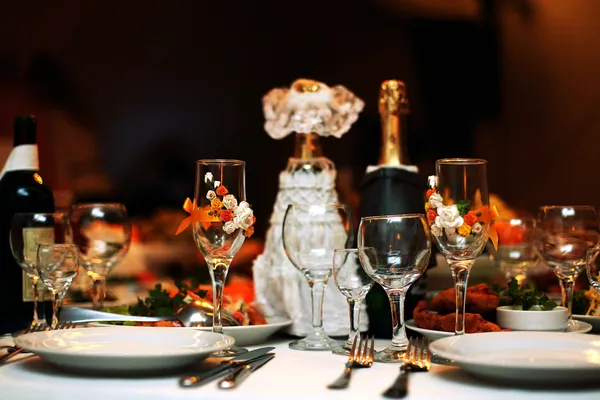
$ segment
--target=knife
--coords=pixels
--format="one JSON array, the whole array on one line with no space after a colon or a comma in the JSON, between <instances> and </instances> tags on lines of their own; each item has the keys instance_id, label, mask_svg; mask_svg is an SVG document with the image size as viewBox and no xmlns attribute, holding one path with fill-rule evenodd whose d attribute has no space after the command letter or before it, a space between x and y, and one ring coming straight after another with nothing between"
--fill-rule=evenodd
<instances>
[{"instance_id":1,"label":"knife","mask_svg":"<svg viewBox=\"0 0 600 400\"><path fill-rule=\"evenodd\" d=\"M262 348L256 349L236 356L229 360L221 362L217 367L202 373L183 376L179 381L180 387L194 387L201 386L220 377L225 374L232 372L237 367L249 363L275 349L275 347L264 347Z\"/></svg>"},{"instance_id":2,"label":"knife","mask_svg":"<svg viewBox=\"0 0 600 400\"><path fill-rule=\"evenodd\" d=\"M263 356L256 360L238 367L232 372L224 378L218 383L219 388L224 389L230 389L234 388L238 386L253 372L260 368L275 357L275 354L270 353L264 356Z\"/></svg>"}]
</instances>

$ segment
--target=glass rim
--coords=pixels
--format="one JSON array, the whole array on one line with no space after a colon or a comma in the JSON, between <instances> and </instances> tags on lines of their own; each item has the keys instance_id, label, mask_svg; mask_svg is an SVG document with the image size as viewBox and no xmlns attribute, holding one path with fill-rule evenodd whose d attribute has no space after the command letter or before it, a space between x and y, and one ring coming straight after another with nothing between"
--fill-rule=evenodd
<instances>
[{"instance_id":1,"label":"glass rim","mask_svg":"<svg viewBox=\"0 0 600 400\"><path fill-rule=\"evenodd\" d=\"M342 248L334 249L334 253L339 253L346 252L357 253L362 249L371 249L375 250L375 247L369 246L361 246L363 247L351 248Z\"/></svg>"},{"instance_id":2,"label":"glass rim","mask_svg":"<svg viewBox=\"0 0 600 400\"><path fill-rule=\"evenodd\" d=\"M14 214L14 217L19 216L31 216L35 215L52 216L62 216L66 217L68 214L64 212L55 212L51 213L45 212L28 212L30 213L23 212L19 212Z\"/></svg>"},{"instance_id":3,"label":"glass rim","mask_svg":"<svg viewBox=\"0 0 600 400\"><path fill-rule=\"evenodd\" d=\"M311 204L289 203L287 208L291 207L298 208L322 207L329 207L344 208L348 208L347 204L341 203L332 203L312 204Z\"/></svg>"},{"instance_id":4,"label":"glass rim","mask_svg":"<svg viewBox=\"0 0 600 400\"><path fill-rule=\"evenodd\" d=\"M205 166L214 165L220 165L237 166L241 166L245 165L245 161L240 160L236 159L201 159L196 161L197 166L198 165L207 165Z\"/></svg>"},{"instance_id":5,"label":"glass rim","mask_svg":"<svg viewBox=\"0 0 600 400\"><path fill-rule=\"evenodd\" d=\"M425 217L425 215L423 214L415 213L411 213L409 214L394 214L375 216L361 217L361 221L365 220L373 220L394 219L420 219Z\"/></svg>"},{"instance_id":6,"label":"glass rim","mask_svg":"<svg viewBox=\"0 0 600 400\"><path fill-rule=\"evenodd\" d=\"M36 246L39 248L43 247L62 248L70 247L68 248L75 248L78 252L79 250L79 249L77 245L73 243L40 243Z\"/></svg>"},{"instance_id":7,"label":"glass rim","mask_svg":"<svg viewBox=\"0 0 600 400\"><path fill-rule=\"evenodd\" d=\"M436 160L436 164L441 165L441 164L448 165L468 166L469 165L487 165L487 160L479 158L444 158Z\"/></svg>"},{"instance_id":8,"label":"glass rim","mask_svg":"<svg viewBox=\"0 0 600 400\"><path fill-rule=\"evenodd\" d=\"M592 210L596 211L596 207L592 205L543 205L538 208L542 211L556 209L568 208L579 209L588 210Z\"/></svg>"},{"instance_id":9,"label":"glass rim","mask_svg":"<svg viewBox=\"0 0 600 400\"><path fill-rule=\"evenodd\" d=\"M126 208L124 204L123 203L113 202L108 202L104 203L100 202L96 202L94 203L79 203L72 205L73 209L77 208L81 208L102 207L119 207Z\"/></svg>"}]
</instances>

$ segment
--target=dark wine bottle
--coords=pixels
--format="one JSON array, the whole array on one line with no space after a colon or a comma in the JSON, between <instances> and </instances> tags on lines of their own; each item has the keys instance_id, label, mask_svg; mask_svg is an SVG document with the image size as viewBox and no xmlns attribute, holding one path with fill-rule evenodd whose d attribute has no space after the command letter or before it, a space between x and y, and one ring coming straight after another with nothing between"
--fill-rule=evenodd
<instances>
[{"instance_id":1,"label":"dark wine bottle","mask_svg":"<svg viewBox=\"0 0 600 400\"><path fill-rule=\"evenodd\" d=\"M38 150L36 136L36 120L34 116L17 116L14 123L14 147L0 175L0 334L9 333L25 328L30 324L33 314L33 306L32 285L31 281L14 259L10 246L10 232L13 216L17 213L54 212L55 206L52 191L44 184L39 172ZM47 313L51 308L51 302L45 302L44 307Z\"/></svg>"}]
</instances>

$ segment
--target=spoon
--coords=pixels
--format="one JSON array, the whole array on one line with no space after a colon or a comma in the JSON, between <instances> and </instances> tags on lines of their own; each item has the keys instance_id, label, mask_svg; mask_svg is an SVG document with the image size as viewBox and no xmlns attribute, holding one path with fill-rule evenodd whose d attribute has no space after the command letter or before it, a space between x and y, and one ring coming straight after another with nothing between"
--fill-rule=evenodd
<instances>
[{"instance_id":1,"label":"spoon","mask_svg":"<svg viewBox=\"0 0 600 400\"><path fill-rule=\"evenodd\" d=\"M59 320L62 322L83 323L92 322L147 322L170 321L179 321L186 327L199 327L212 326L213 322L213 307L209 302L197 300L186 305L176 312L174 316L156 317L131 316L74 307L63 308L59 315ZM240 326L239 322L228 313L222 309L222 320L230 326Z\"/></svg>"}]
</instances>

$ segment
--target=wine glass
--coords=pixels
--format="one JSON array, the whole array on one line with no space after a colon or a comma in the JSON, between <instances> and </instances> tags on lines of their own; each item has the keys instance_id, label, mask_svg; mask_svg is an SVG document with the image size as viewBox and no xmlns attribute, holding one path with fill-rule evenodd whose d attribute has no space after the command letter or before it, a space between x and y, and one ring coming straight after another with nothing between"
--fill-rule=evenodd
<instances>
[{"instance_id":1,"label":"wine glass","mask_svg":"<svg viewBox=\"0 0 600 400\"><path fill-rule=\"evenodd\" d=\"M245 162L237 160L214 159L197 161L195 195L196 217L193 223L193 235L196 243L204 257L208 266L213 286L213 304L214 308L213 327L213 332L222 333L222 301L223 291L229 268L234 257L243 244L246 236L252 235L255 218L252 210L246 201L245 182ZM229 349L213 354L222 357L231 357L248 350L235 346Z\"/></svg>"},{"instance_id":2,"label":"wine glass","mask_svg":"<svg viewBox=\"0 0 600 400\"><path fill-rule=\"evenodd\" d=\"M39 276L45 285L52 294L53 311L51 327L56 330L59 322L58 315L65 295L78 273L79 265L79 252L77 246L73 244L39 244L37 252L37 269Z\"/></svg>"},{"instance_id":3,"label":"wine glass","mask_svg":"<svg viewBox=\"0 0 600 400\"><path fill-rule=\"evenodd\" d=\"M39 275L37 269L37 249L39 244L68 243L72 242L72 233L67 216L61 213L16 213L12 220L10 234L10 245L13 256L26 274L31 292L24 296L33 298L33 318L31 326L38 324L46 325L43 301L45 289L42 289L42 300L40 305L40 293L38 289Z\"/></svg>"},{"instance_id":4,"label":"wine glass","mask_svg":"<svg viewBox=\"0 0 600 400\"><path fill-rule=\"evenodd\" d=\"M77 204L72 207L70 217L74 238L74 242L79 248L79 261L87 271L87 275L91 278L94 290L93 297L93 308L100 311L103 307L106 291L105 282L109 273L126 255L130 245L132 228L125 205L117 203L91 203L89 204Z\"/></svg>"},{"instance_id":5,"label":"wine glass","mask_svg":"<svg viewBox=\"0 0 600 400\"><path fill-rule=\"evenodd\" d=\"M348 247L353 237L353 226L350 213L347 207L341 204L315 204L311 205L289 204L284 217L282 233L284 250L291 262L306 278L311 289L312 307L312 320L313 330L306 338L291 342L288 347L298 350L332 350L343 344L327 336L323 328L322 320L324 291L327 283L332 273L332 265L334 250Z\"/></svg>"},{"instance_id":6,"label":"wine glass","mask_svg":"<svg viewBox=\"0 0 600 400\"><path fill-rule=\"evenodd\" d=\"M392 343L385 349L375 354L374 360L381 362L391 362L396 363L403 362L403 358L408 342L406 335L404 320L404 303L407 292L411 284L419 278L427 268L431 252L431 244L429 230L424 216L419 214L398 215L363 217L359 225L358 242L359 248L370 247L376 251L359 251L361 262L367 274L384 289L388 296L390 303L392 315L393 334Z\"/></svg>"},{"instance_id":7,"label":"wine glass","mask_svg":"<svg viewBox=\"0 0 600 400\"><path fill-rule=\"evenodd\" d=\"M543 259L554 271L560 283L562 300L562 305L568 309L569 316L571 316L574 285L579 275L584 269L588 260L588 251L597 246L600 240L600 224L595 207L591 206L541 206L538 215L537 246L540 254Z\"/></svg>"},{"instance_id":8,"label":"wine glass","mask_svg":"<svg viewBox=\"0 0 600 400\"><path fill-rule=\"evenodd\" d=\"M372 253L371 258L376 257L375 248L363 248L359 249L353 248L351 249L335 249L333 257L333 271L334 281L339 290L346 298L349 306L350 320L350 334L348 339L344 345L333 350L333 354L345 355L349 355L352 347L353 341L360 332L360 310L362 302L370 291L374 283L372 279L365 272L361 264L359 253Z\"/></svg>"},{"instance_id":9,"label":"wine glass","mask_svg":"<svg viewBox=\"0 0 600 400\"><path fill-rule=\"evenodd\" d=\"M586 270L589 281L591 286L600 294L600 260L598 260L598 256L600 253L600 246L597 246L592 249L588 249L588 259L586 263Z\"/></svg>"},{"instance_id":10,"label":"wine glass","mask_svg":"<svg viewBox=\"0 0 600 400\"><path fill-rule=\"evenodd\" d=\"M524 218L504 219L500 218L494 221L494 226L498 235L498 248L494 249L490 246L490 258L499 265L500 269L505 275L508 282L515 277L520 287L524 284L529 270L534 267L538 259L538 254L535 243L535 236L536 223L534 219L530 218Z\"/></svg>"},{"instance_id":11,"label":"wine glass","mask_svg":"<svg viewBox=\"0 0 600 400\"><path fill-rule=\"evenodd\" d=\"M487 243L494 210L490 208L487 185L486 168L487 161L480 159L441 159L436 162L436 176L429 177L429 189L426 194L426 201L425 208L430 229L436 245L450 266L455 285L456 295L456 306L455 335L461 335L465 333L465 322L464 318L467 286L469 274L475 259L481 255Z\"/></svg>"}]
</instances>

